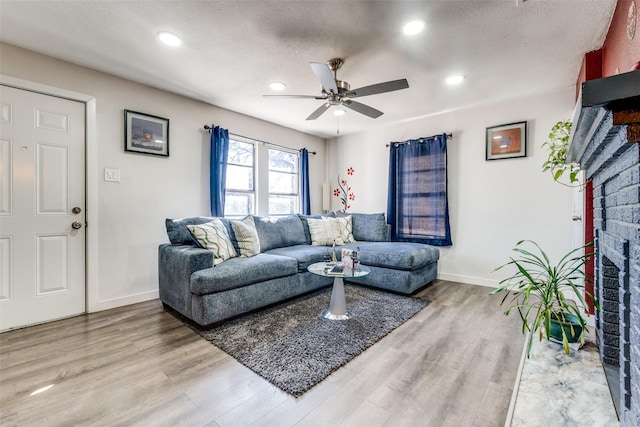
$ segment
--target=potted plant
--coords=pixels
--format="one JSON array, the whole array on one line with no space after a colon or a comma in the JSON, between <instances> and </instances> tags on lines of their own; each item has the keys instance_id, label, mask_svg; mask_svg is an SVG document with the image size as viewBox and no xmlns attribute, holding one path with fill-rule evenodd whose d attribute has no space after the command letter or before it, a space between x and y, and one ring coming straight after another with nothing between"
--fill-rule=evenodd
<instances>
[{"instance_id":1,"label":"potted plant","mask_svg":"<svg viewBox=\"0 0 640 427\"><path fill-rule=\"evenodd\" d=\"M579 184L578 174L580 170L578 163L566 163L567 154L572 123L570 120L557 122L552 128L547 141L542 144L542 147L547 147L549 153L548 158L543 165L543 172L551 171L554 180L560 182L559 180L565 172L569 172L569 180L570 184Z\"/></svg>"},{"instance_id":2,"label":"potted plant","mask_svg":"<svg viewBox=\"0 0 640 427\"><path fill-rule=\"evenodd\" d=\"M508 266L515 267L516 271L499 283L499 287L489 294L493 295L504 292L505 294L501 302L502 306L508 299L510 304L504 315L509 315L513 309L517 310L522 320L522 333L530 332L527 345L527 356L529 358L535 332L539 332L540 341L545 335L548 339L554 338L561 342L566 353L570 352L569 343L579 341L584 344L583 329L587 330L584 314L586 303L584 295L599 309L597 302L590 293L584 291L582 280L588 280L584 271L585 265L594 253L587 253L593 242L574 249L563 256L556 265L552 265L548 256L536 242L529 240L522 240L517 243L513 250L521 255L494 269L496 271ZM532 246L533 250L527 250L526 246ZM577 302L570 298L577 298Z\"/></svg>"}]
</instances>

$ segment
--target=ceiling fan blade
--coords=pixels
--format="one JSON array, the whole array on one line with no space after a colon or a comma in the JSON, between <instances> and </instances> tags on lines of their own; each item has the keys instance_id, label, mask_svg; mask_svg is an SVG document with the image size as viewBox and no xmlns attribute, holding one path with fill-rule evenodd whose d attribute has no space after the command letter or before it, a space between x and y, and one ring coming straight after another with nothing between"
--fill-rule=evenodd
<instances>
[{"instance_id":1,"label":"ceiling fan blade","mask_svg":"<svg viewBox=\"0 0 640 427\"><path fill-rule=\"evenodd\" d=\"M330 103L324 103L310 115L305 119L308 120L314 120L321 116L331 105Z\"/></svg>"},{"instance_id":2,"label":"ceiling fan blade","mask_svg":"<svg viewBox=\"0 0 640 427\"><path fill-rule=\"evenodd\" d=\"M383 112L371 107L361 103L354 101L347 100L342 103L346 107L372 118L377 118L383 114Z\"/></svg>"},{"instance_id":3,"label":"ceiling fan blade","mask_svg":"<svg viewBox=\"0 0 640 427\"><path fill-rule=\"evenodd\" d=\"M330 92L336 94L338 93L338 89L332 72L328 65L324 63L317 63L311 62L310 65L314 73L321 83L324 90L328 93Z\"/></svg>"},{"instance_id":4,"label":"ceiling fan blade","mask_svg":"<svg viewBox=\"0 0 640 427\"><path fill-rule=\"evenodd\" d=\"M365 96L405 89L409 87L408 81L405 79L398 79L400 80L389 81L355 89L351 91L355 94L350 96L350 98L360 97Z\"/></svg>"},{"instance_id":5,"label":"ceiling fan blade","mask_svg":"<svg viewBox=\"0 0 640 427\"><path fill-rule=\"evenodd\" d=\"M279 98L300 99L320 99L322 100L326 99L325 97L312 95L263 95L264 98Z\"/></svg>"}]
</instances>

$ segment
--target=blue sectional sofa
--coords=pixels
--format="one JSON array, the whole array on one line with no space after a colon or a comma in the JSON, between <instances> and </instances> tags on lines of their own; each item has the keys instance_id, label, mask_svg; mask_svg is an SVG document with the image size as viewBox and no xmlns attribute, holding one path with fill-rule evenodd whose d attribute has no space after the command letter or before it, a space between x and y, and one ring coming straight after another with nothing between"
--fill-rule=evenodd
<instances>
[{"instance_id":1,"label":"blue sectional sofa","mask_svg":"<svg viewBox=\"0 0 640 427\"><path fill-rule=\"evenodd\" d=\"M260 248L258 253L252 256L235 256L221 261L215 251L205 249L190 231L188 226L201 226L215 219L207 217L197 217L165 221L170 243L159 245L159 293L162 303L201 326L206 327L237 315L300 295L332 284L334 279L313 274L306 270L309 265L322 261L332 247L320 245L316 227L321 216L290 215L276 219L252 216ZM410 295L435 280L437 274L438 248L423 244L389 241L389 229L383 214L354 214L340 215L349 220L348 227L349 241L337 247L338 259L342 248L359 249L362 264L370 268L371 273L364 278L345 278L345 281ZM236 254L240 252L232 219L217 218L225 227ZM323 216L327 222L334 223L331 214Z\"/></svg>"}]
</instances>

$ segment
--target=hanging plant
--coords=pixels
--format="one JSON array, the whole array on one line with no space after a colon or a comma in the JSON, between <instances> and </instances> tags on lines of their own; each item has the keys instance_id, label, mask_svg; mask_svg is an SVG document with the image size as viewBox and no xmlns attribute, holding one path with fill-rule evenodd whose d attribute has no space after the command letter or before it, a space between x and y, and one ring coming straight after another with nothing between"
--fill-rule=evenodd
<instances>
[{"instance_id":1,"label":"hanging plant","mask_svg":"<svg viewBox=\"0 0 640 427\"><path fill-rule=\"evenodd\" d=\"M345 213L351 207L350 202L355 200L355 195L348 184L347 180L339 178L341 177L338 174L338 188L334 188L333 195L341 200L342 209L341 210ZM355 171L352 166L347 169L347 175L352 176Z\"/></svg>"},{"instance_id":2,"label":"hanging plant","mask_svg":"<svg viewBox=\"0 0 640 427\"><path fill-rule=\"evenodd\" d=\"M542 144L542 147L547 147L549 153L548 158L543 165L543 172L551 171L554 180L558 182L565 172L568 172L569 180L570 184L574 184L579 183L578 175L581 167L576 163L566 163L570 135L572 124L570 120L557 122L552 128L547 141Z\"/></svg>"}]
</instances>

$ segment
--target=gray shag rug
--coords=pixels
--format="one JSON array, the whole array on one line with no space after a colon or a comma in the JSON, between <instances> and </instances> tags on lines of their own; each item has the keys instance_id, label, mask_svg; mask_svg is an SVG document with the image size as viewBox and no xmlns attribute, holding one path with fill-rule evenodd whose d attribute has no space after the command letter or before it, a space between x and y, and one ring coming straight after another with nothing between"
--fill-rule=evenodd
<instances>
[{"instance_id":1,"label":"gray shag rug","mask_svg":"<svg viewBox=\"0 0 640 427\"><path fill-rule=\"evenodd\" d=\"M197 333L282 390L296 397L301 395L413 316L427 305L429 301L345 284L347 307L353 318L343 321L322 319L321 313L330 306L331 288L326 288L281 304L248 314L226 322L210 330L205 331L194 329Z\"/></svg>"}]
</instances>

